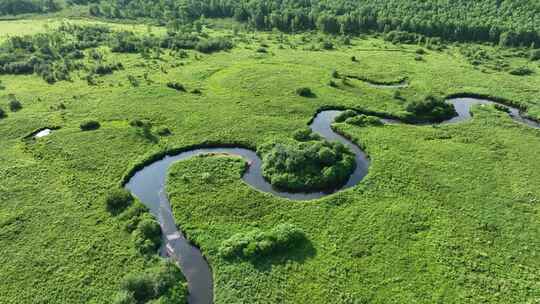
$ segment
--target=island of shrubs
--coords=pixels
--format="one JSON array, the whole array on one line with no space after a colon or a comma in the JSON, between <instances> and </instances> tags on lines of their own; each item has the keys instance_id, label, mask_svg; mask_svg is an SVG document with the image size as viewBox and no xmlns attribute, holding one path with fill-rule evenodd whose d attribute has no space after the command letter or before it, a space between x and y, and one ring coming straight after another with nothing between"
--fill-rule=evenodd
<instances>
[{"instance_id":1,"label":"island of shrubs","mask_svg":"<svg viewBox=\"0 0 540 304\"><path fill-rule=\"evenodd\" d=\"M421 121L440 122L449 119L453 117L457 114L453 105L445 102L444 100L430 95L422 100L417 100L412 102L407 105L406 110L413 114L412 120Z\"/></svg>"},{"instance_id":2,"label":"island of shrubs","mask_svg":"<svg viewBox=\"0 0 540 304\"><path fill-rule=\"evenodd\" d=\"M298 245L306 239L304 232L300 229L290 224L280 224L267 231L262 231L257 229L249 232L236 234L221 243L219 250L219 254L225 258L234 258L255 259L285 252L290 249Z\"/></svg>"},{"instance_id":3,"label":"island of shrubs","mask_svg":"<svg viewBox=\"0 0 540 304\"><path fill-rule=\"evenodd\" d=\"M316 135L307 130L303 129L296 132L294 136L297 141L284 141L262 145L259 151L263 156L263 176L275 187L279 189L294 192L329 191L336 189L345 184L356 166L353 153L341 143L322 140Z\"/></svg>"}]
</instances>

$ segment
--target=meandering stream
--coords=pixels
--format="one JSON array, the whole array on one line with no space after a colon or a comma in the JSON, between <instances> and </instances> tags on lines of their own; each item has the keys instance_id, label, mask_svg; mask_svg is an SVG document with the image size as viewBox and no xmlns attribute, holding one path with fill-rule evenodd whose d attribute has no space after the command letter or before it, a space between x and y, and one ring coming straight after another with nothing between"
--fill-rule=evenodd
<instances>
[{"instance_id":1,"label":"meandering stream","mask_svg":"<svg viewBox=\"0 0 540 304\"><path fill-rule=\"evenodd\" d=\"M188 303L193 304L209 304L213 302L213 281L211 269L209 265L198 248L190 244L176 225L165 190L167 173L169 168L174 162L200 155L216 153L223 153L240 156L251 164L242 177L245 183L260 191L293 200L307 200L319 198L331 194L322 192L306 193L292 193L284 192L274 189L262 176L262 160L254 151L243 148L222 148L216 147L190 150L173 156L168 156L151 164L136 172L125 186L128 190L149 208L152 214L156 216L162 228L164 239L164 253L170 256L178 262L187 280L189 288L189 294ZM356 145L331 129L331 124L342 111L329 110L318 113L310 125L311 129L329 141L338 141L344 144L354 152L356 161L356 169L347 182L340 190L351 187L359 183L367 173L369 165L369 160L365 153ZM472 98L454 98L446 101L455 105L458 116L442 123L454 123L463 121L471 118L470 111L471 106L477 104L490 104L496 102ZM518 109L509 107L510 111L509 115L516 121L538 128L540 124L521 116Z\"/></svg>"}]
</instances>

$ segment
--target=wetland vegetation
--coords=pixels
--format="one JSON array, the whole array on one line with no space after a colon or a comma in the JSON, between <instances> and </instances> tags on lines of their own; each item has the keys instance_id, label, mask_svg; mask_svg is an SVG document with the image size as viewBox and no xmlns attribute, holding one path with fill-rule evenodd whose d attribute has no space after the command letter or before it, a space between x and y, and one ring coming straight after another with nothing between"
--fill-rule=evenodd
<instances>
[{"instance_id":1,"label":"wetland vegetation","mask_svg":"<svg viewBox=\"0 0 540 304\"><path fill-rule=\"evenodd\" d=\"M533 0L465 2L396 0L388 1L240 1L0 0L0 282L0 303L226 303L534 303L540 299L540 221L540 131L532 120L540 120L540 39L537 19L540 9ZM258 165L228 154L187 157L166 167L155 207L123 188L135 174L163 157L209 147L243 148L261 159ZM307 126L324 110L339 110L331 127L369 155L369 168L353 184L340 189L358 169L357 150L335 142ZM205 298L196 298L195 286L187 285L193 274L174 250L187 243L206 267ZM298 202L252 186L244 177L258 166L266 180L280 191L326 193ZM463 112L463 105L473 98L490 99L501 104L480 102ZM172 231L156 213L168 218Z\"/></svg>"}]
</instances>

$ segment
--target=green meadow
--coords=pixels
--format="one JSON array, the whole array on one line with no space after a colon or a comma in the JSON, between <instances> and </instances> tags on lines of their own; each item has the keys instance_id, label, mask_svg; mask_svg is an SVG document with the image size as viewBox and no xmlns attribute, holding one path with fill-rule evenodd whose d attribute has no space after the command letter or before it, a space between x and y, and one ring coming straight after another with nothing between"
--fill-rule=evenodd
<instances>
[{"instance_id":1,"label":"green meadow","mask_svg":"<svg viewBox=\"0 0 540 304\"><path fill-rule=\"evenodd\" d=\"M205 143L236 144L256 148L267 142L292 137L295 131L306 126L319 108L348 108L395 118L408 118L407 105L430 94L442 98L458 94L489 96L526 109L529 116L540 120L540 63L527 59L528 49L502 49L489 45L452 43L433 50L422 45L389 43L379 35L363 35L344 42L342 38L310 32L300 34L248 31L231 20L209 21L202 31L209 37L231 37L234 48L209 54L189 49L182 56L163 48L158 56L147 58L138 53L116 53L107 46L97 47L108 63L121 63L124 68L95 78L96 84L89 85L85 68L71 72L71 80L48 84L41 76L1 74L0 106L7 114L0 122L0 303L112 303L127 275L140 273L159 264L158 258L140 255L126 226L126 217L110 215L103 202L133 168L156 154ZM199 157L176 163L170 171L167 187L177 224L206 256L214 274L214 303L537 303L540 299L540 217L540 131L515 122L492 106L475 107L471 121L450 125L391 125L359 127L344 123L335 124L336 129L359 144L372 160L367 177L357 186L314 201L291 201L254 190L242 181L243 161L234 157ZM258 229L265 231L281 224L291 224L305 232L306 241L292 250L256 260L223 258L218 248L233 235ZM164 36L164 27L110 23L100 20L50 18L0 21L0 38L47 32L65 22L108 25L115 31L126 30L142 35ZM334 72L379 82L393 82L406 79L408 87L396 89L374 87L365 81L333 77ZM100 129L82 132L80 124L90 119L99 122ZM48 136L34 140L30 135L43 128L56 129ZM529 76L512 75L509 71L525 66L532 70ZM464 47L486 55L475 64ZM132 120L147 120L152 126L144 130L133 126ZM297 88L309 87L316 97L297 96ZM8 110L13 94L23 107L16 112ZM166 87L170 81L183 84L185 92ZM81 60L87 66L95 64L87 57ZM158 134L167 127L171 135ZM321 46L330 40L332 48ZM505 68L496 68L503 61Z\"/></svg>"}]
</instances>

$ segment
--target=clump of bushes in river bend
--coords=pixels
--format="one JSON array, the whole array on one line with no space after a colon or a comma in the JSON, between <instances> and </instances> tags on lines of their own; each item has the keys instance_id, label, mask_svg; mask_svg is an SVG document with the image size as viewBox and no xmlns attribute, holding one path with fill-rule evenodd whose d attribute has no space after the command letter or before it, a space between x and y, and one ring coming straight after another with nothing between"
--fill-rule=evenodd
<instances>
[{"instance_id":1,"label":"clump of bushes in river bend","mask_svg":"<svg viewBox=\"0 0 540 304\"><path fill-rule=\"evenodd\" d=\"M302 141L289 140L269 143L260 147L259 151L263 156L263 175L275 188L293 192L305 192L331 190L336 189L345 184L356 165L353 153L341 143L321 140L315 135L306 134L306 130L295 131L295 138Z\"/></svg>"},{"instance_id":2,"label":"clump of bushes in river bend","mask_svg":"<svg viewBox=\"0 0 540 304\"><path fill-rule=\"evenodd\" d=\"M346 110L339 115L335 118L335 122L345 122L352 125L361 126L359 127L368 126L374 126L383 125L383 122L377 117L360 114L353 110Z\"/></svg>"},{"instance_id":3,"label":"clump of bushes in river bend","mask_svg":"<svg viewBox=\"0 0 540 304\"><path fill-rule=\"evenodd\" d=\"M280 224L269 230L263 231L258 229L245 233L239 233L234 235L227 240L223 241L219 249L219 253L222 257L229 258L237 258L254 259L284 252L292 248L306 239L305 235L303 231L295 226L290 224Z\"/></svg>"},{"instance_id":4,"label":"clump of bushes in river bend","mask_svg":"<svg viewBox=\"0 0 540 304\"><path fill-rule=\"evenodd\" d=\"M414 120L425 121L431 121L438 122L446 120L451 118L457 114L453 105L445 102L443 99L437 98L433 96L428 96L424 99L418 100L413 101L407 105L406 110L412 114Z\"/></svg>"}]
</instances>

